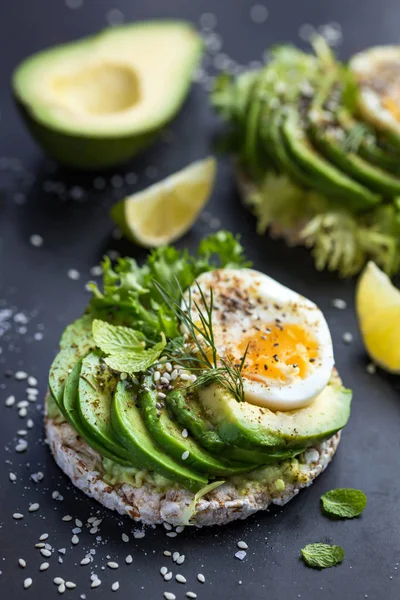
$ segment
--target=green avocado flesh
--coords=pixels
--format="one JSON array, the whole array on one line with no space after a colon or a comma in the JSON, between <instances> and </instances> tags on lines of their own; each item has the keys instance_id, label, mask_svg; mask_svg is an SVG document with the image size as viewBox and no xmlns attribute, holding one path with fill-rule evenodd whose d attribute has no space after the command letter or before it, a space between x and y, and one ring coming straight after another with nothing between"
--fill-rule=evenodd
<instances>
[{"instance_id":1,"label":"green avocado flesh","mask_svg":"<svg viewBox=\"0 0 400 600\"><path fill-rule=\"evenodd\" d=\"M18 66L13 75L12 84L14 96L29 130L46 152L61 162L76 168L93 169L107 168L126 161L150 143L179 110L189 90L192 75L202 53L202 40L191 24L182 21L161 20L144 22L109 28L93 36L42 51L29 57Z\"/></svg>"},{"instance_id":2,"label":"green avocado flesh","mask_svg":"<svg viewBox=\"0 0 400 600\"><path fill-rule=\"evenodd\" d=\"M344 427L349 419L352 392L332 382L324 390L311 404L295 411L275 412L244 402L240 403L236 401L234 397L225 390L213 384L200 390L199 399L209 419L222 439L227 443L239 446L248 447L256 444L273 452L295 448L301 445L308 447L326 440Z\"/></svg>"},{"instance_id":3,"label":"green avocado flesh","mask_svg":"<svg viewBox=\"0 0 400 600\"><path fill-rule=\"evenodd\" d=\"M134 396L126 383L120 381L116 387L111 410L111 417L113 428L116 434L134 458L136 466L146 469L154 470L172 480L180 483L191 490L196 491L207 484L208 480L188 467L184 466L168 456L164 449L157 446L147 429L139 409L136 405Z\"/></svg>"}]
</instances>

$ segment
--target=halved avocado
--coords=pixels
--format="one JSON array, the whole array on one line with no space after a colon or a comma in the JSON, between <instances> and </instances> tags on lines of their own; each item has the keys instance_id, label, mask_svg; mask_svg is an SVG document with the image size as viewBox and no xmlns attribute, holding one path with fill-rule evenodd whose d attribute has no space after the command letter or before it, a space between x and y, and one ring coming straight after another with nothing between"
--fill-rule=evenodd
<instances>
[{"instance_id":1,"label":"halved avocado","mask_svg":"<svg viewBox=\"0 0 400 600\"><path fill-rule=\"evenodd\" d=\"M96 439L91 436L89 430L85 428L80 417L78 406L78 390L80 373L83 360L79 360L74 367L68 376L64 387L63 400L64 411L68 420L74 429L86 442L90 446L102 456L106 457L120 464L128 466L132 466L132 461L128 461L117 455L111 452L106 448L98 443Z\"/></svg>"},{"instance_id":2,"label":"halved avocado","mask_svg":"<svg viewBox=\"0 0 400 600\"><path fill-rule=\"evenodd\" d=\"M48 381L50 392L63 414L67 416L64 411L63 400L64 387L69 373L77 362L91 349L95 346L92 336L92 317L89 315L85 315L74 322L67 327L63 333L60 342L60 351L56 356L50 368Z\"/></svg>"},{"instance_id":3,"label":"halved avocado","mask_svg":"<svg viewBox=\"0 0 400 600\"><path fill-rule=\"evenodd\" d=\"M14 73L12 83L14 95L30 131L46 152L64 164L83 169L106 168L126 161L150 142L166 123L170 121L182 105L190 86L192 74L198 62L202 48L201 38L189 22L165 20L144 22L109 28L93 36L42 51L28 58L20 64Z\"/></svg>"},{"instance_id":4,"label":"halved avocado","mask_svg":"<svg viewBox=\"0 0 400 600\"><path fill-rule=\"evenodd\" d=\"M274 452L300 446L309 447L329 438L345 426L350 415L351 391L346 389L332 381L310 405L294 411L276 412L245 402L237 402L235 398L224 389L215 385L200 389L199 400L212 424L223 441L227 443L245 447L251 447L255 444Z\"/></svg>"},{"instance_id":5,"label":"halved avocado","mask_svg":"<svg viewBox=\"0 0 400 600\"><path fill-rule=\"evenodd\" d=\"M287 109L282 125L282 133L289 153L293 161L298 163L309 174L324 182L325 193L356 211L369 209L381 201L381 197L371 192L366 188L343 173L314 149L301 124L298 112L292 107Z\"/></svg>"},{"instance_id":6,"label":"halved avocado","mask_svg":"<svg viewBox=\"0 0 400 600\"><path fill-rule=\"evenodd\" d=\"M114 434L125 446L134 459L135 463L144 469L157 472L173 481L179 482L192 491L197 491L208 483L208 480L193 470L179 463L165 453L153 440L144 422L140 411L135 402L135 393L126 382L120 381L116 386L111 409L111 418Z\"/></svg>"},{"instance_id":7,"label":"halved avocado","mask_svg":"<svg viewBox=\"0 0 400 600\"><path fill-rule=\"evenodd\" d=\"M149 389L152 381L145 380L144 385L138 396L138 403L146 426L150 434L165 452L178 461L198 471L211 475L229 476L250 470L252 466L241 463L230 463L213 456L201 448L192 437L182 435L182 428L170 418L167 409L159 404L156 391ZM181 459L184 454L188 453L187 458Z\"/></svg>"},{"instance_id":8,"label":"halved avocado","mask_svg":"<svg viewBox=\"0 0 400 600\"><path fill-rule=\"evenodd\" d=\"M167 394L165 401L179 424L190 432L200 445L201 445L212 453L218 456L247 463L249 466L269 464L292 457L302 452L305 448L297 448L289 451L277 452L267 452L262 448L254 444L250 447L246 448L241 446L232 445L221 438L218 432L218 428L213 425L208 417L199 400L197 394L180 390L174 390Z\"/></svg>"},{"instance_id":9,"label":"halved avocado","mask_svg":"<svg viewBox=\"0 0 400 600\"><path fill-rule=\"evenodd\" d=\"M94 440L104 451L119 456L129 463L137 466L133 456L115 437L110 418L110 411L112 396L118 380L118 376L113 374L109 368L101 360L101 354L96 351L88 354L83 360L79 376L78 391L78 407L79 417L90 438Z\"/></svg>"}]
</instances>

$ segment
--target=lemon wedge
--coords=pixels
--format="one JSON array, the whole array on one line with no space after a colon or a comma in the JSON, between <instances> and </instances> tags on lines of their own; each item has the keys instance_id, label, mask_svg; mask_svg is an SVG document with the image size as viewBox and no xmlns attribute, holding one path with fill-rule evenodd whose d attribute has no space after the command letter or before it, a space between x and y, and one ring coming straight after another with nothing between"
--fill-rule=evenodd
<instances>
[{"instance_id":1,"label":"lemon wedge","mask_svg":"<svg viewBox=\"0 0 400 600\"><path fill-rule=\"evenodd\" d=\"M356 309L362 336L367 351L374 362L386 370L395 373L400 373L400 290L393 286L388 276L376 266L374 262L369 262L360 277L356 293Z\"/></svg>"},{"instance_id":2,"label":"lemon wedge","mask_svg":"<svg viewBox=\"0 0 400 600\"><path fill-rule=\"evenodd\" d=\"M117 225L128 238L144 248L156 247L173 242L185 234L192 226L210 197L216 174L216 162L214 158L209 157L203 160L192 163L182 170L153 185L142 191L127 197L112 208L111 217Z\"/></svg>"}]
</instances>

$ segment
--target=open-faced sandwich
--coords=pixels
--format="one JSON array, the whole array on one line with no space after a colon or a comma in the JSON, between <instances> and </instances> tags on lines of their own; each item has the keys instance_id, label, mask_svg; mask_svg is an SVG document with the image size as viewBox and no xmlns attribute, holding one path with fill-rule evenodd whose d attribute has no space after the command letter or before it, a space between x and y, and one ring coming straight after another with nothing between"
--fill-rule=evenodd
<instances>
[{"instance_id":1,"label":"open-faced sandwich","mask_svg":"<svg viewBox=\"0 0 400 600\"><path fill-rule=\"evenodd\" d=\"M235 159L240 192L257 217L259 234L269 230L272 235L284 237L288 243L311 246L317 268L335 270L343 276L350 276L360 271L368 259L372 259L390 275L400 269L400 142L399 47L380 47L367 50L353 57L348 66L338 63L321 37L314 41L316 55L307 54L290 46L274 48L264 68L244 73L236 78L226 74L220 77L213 93L213 103L230 125L226 148Z\"/></svg>"},{"instance_id":2,"label":"open-faced sandwich","mask_svg":"<svg viewBox=\"0 0 400 600\"><path fill-rule=\"evenodd\" d=\"M270 503L283 505L324 470L336 451L341 431L350 415L351 392L343 387L334 366L332 343L327 323L315 304L260 272L251 269L239 241L227 232L221 231L202 240L195 256L168 246L152 251L143 267L130 258L120 259L115 267L105 259L103 290L92 284L93 296L83 316L69 326L61 337L60 350L50 369L46 416L47 439L56 461L77 487L106 506L148 524L161 523L207 525L226 523L267 508Z\"/></svg>"}]
</instances>

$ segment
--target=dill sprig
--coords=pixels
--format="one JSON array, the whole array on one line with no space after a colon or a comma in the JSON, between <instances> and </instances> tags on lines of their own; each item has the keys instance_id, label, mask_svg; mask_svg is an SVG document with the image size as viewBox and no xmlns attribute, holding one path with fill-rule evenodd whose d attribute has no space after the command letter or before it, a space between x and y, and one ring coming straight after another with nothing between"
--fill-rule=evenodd
<instances>
[{"instance_id":1,"label":"dill sprig","mask_svg":"<svg viewBox=\"0 0 400 600\"><path fill-rule=\"evenodd\" d=\"M231 393L241 403L244 399L244 391L242 373L248 351L247 347L239 363L235 363L231 357L219 357L215 343L213 327L213 316L214 300L212 287L209 291L209 301L196 280L196 285L199 293L202 306L192 296L192 291L190 287L185 297L178 280L175 281L176 288L171 285L171 291L164 289L156 281L155 284L159 293L175 314L178 321L184 328L192 344L191 350L187 351L187 344L182 338L170 340L164 352L175 362L181 366L197 373L197 379L191 386L199 387L208 385L212 383L217 383ZM191 315L193 306L198 314L200 325L196 324Z\"/></svg>"}]
</instances>

